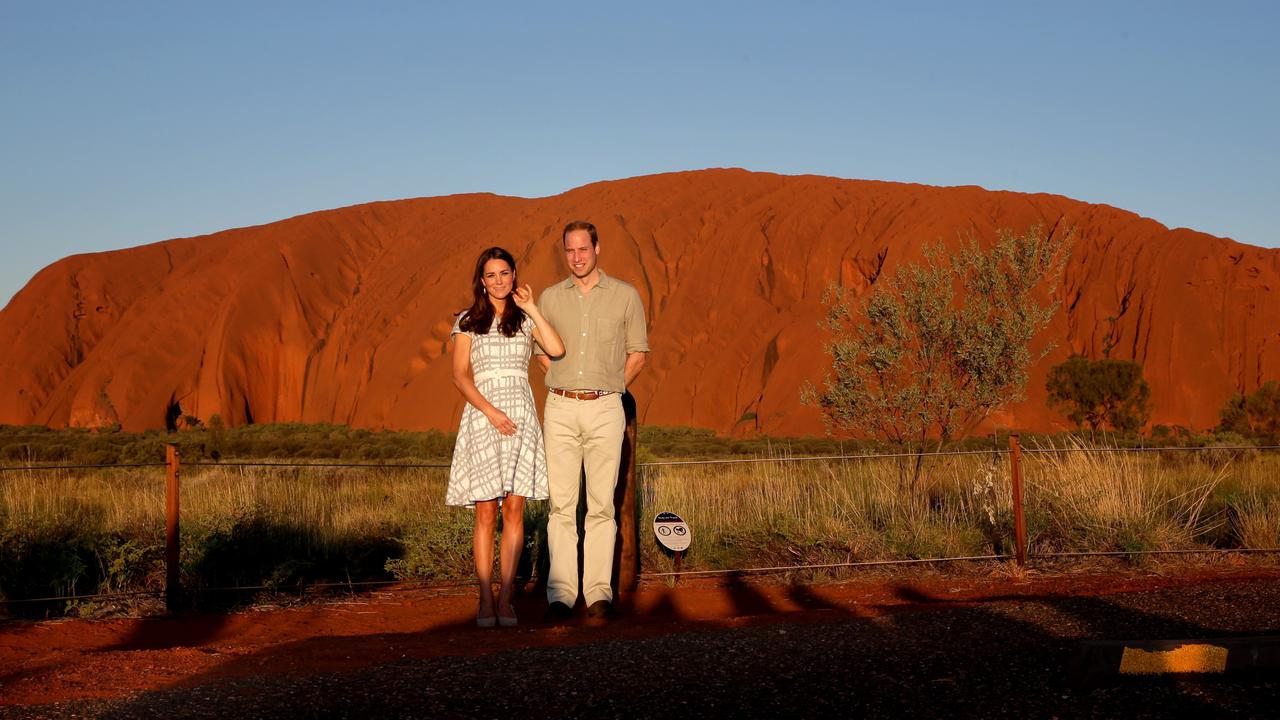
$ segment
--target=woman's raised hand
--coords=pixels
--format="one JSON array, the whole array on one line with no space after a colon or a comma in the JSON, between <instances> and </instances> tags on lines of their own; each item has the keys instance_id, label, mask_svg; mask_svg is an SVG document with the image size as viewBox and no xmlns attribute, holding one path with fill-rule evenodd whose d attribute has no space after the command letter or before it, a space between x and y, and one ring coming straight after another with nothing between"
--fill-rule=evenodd
<instances>
[{"instance_id":1,"label":"woman's raised hand","mask_svg":"<svg viewBox=\"0 0 1280 720\"><path fill-rule=\"evenodd\" d=\"M505 413L495 408L492 412L486 415L486 416L495 429L501 434L507 436L513 436L516 434L517 426Z\"/></svg>"},{"instance_id":2,"label":"woman's raised hand","mask_svg":"<svg viewBox=\"0 0 1280 720\"><path fill-rule=\"evenodd\" d=\"M511 296L516 305L523 310L528 311L533 304L533 296L531 288L528 284L515 289L512 293Z\"/></svg>"}]
</instances>

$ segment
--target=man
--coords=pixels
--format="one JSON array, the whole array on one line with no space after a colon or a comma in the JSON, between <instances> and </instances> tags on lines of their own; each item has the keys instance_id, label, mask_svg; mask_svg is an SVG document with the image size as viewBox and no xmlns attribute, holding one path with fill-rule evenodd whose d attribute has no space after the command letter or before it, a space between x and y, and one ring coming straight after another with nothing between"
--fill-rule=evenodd
<instances>
[{"instance_id":1,"label":"man","mask_svg":"<svg viewBox=\"0 0 1280 720\"><path fill-rule=\"evenodd\" d=\"M541 312L564 339L565 353L554 360L539 352L538 360L546 372L547 400L543 417L549 479L550 511L548 526L550 569L548 580L548 616L556 621L569 618L578 597L577 524L580 473L585 465L587 510L584 522L582 593L591 618L606 619L612 612L611 576L616 532L614 502L625 424L621 396L643 367L648 349L646 323L640 297L633 286L606 275L598 266L599 244L596 228L589 222L577 221L567 224L561 238L570 277L545 290L538 301Z\"/></svg>"}]
</instances>

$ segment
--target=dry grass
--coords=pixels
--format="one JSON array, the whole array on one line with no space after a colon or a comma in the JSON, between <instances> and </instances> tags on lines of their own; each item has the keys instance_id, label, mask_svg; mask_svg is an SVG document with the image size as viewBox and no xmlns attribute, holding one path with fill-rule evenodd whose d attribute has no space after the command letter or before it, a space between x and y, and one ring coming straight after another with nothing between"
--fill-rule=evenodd
<instances>
[{"instance_id":1,"label":"dry grass","mask_svg":"<svg viewBox=\"0 0 1280 720\"><path fill-rule=\"evenodd\" d=\"M677 512L689 523L696 536L688 558L692 567L706 568L809 563L834 563L906 558L990 554L987 526L1010 512L1007 499L1007 476L982 455L937 460L929 473L928 498L910 499L899 490L905 468L899 460L874 458L840 461L802 462L776 461L731 465L657 466L644 470L642 517L650 518L660 511ZM661 568L671 564L657 545L644 542L642 565Z\"/></svg>"},{"instance_id":2,"label":"dry grass","mask_svg":"<svg viewBox=\"0 0 1280 720\"><path fill-rule=\"evenodd\" d=\"M1008 461L1003 455L976 454L930 459L921 496L910 497L900 490L910 461L881 458L794 462L779 456L755 463L708 465L651 465L640 468L642 567L647 571L669 570L672 559L653 542L647 524L658 511L675 511L687 520L695 533L685 568L714 569L1011 553L1012 521ZM443 506L445 469L301 468L214 467L184 468L182 498L184 584L189 587L260 585L282 588L317 580L470 578L470 512ZM1196 453L1162 455L1093 451L1077 446L1025 458L1028 522L1033 552L1275 547L1280 544L1280 453ZM0 592L9 598L163 587L164 481L160 469L0 472ZM539 561L546 503L530 503L527 521L527 572Z\"/></svg>"},{"instance_id":3,"label":"dry grass","mask_svg":"<svg viewBox=\"0 0 1280 720\"><path fill-rule=\"evenodd\" d=\"M1231 464L1207 465L1194 461L1175 468L1153 456L1130 452L1098 452L1074 443L1061 450L1027 456L1028 512L1041 551L1127 551L1189 549L1220 527L1225 520L1220 513L1205 513L1206 505L1217 489L1231 475Z\"/></svg>"}]
</instances>

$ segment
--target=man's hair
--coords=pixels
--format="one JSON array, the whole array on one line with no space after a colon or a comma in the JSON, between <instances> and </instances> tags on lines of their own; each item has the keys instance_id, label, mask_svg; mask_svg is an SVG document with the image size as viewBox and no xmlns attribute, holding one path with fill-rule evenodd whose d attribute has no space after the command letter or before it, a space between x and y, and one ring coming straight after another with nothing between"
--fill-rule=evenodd
<instances>
[{"instance_id":1,"label":"man's hair","mask_svg":"<svg viewBox=\"0 0 1280 720\"><path fill-rule=\"evenodd\" d=\"M578 220L567 223L562 233L562 243L570 232L582 230L586 230L589 234L593 247L598 246L598 237L596 228L592 223Z\"/></svg>"}]
</instances>

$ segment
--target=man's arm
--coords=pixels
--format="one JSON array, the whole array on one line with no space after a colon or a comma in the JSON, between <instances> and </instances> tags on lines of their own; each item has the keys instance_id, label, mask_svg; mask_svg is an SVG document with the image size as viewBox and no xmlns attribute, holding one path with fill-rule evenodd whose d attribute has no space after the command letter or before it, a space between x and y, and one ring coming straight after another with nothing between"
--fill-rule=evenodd
<instances>
[{"instance_id":1,"label":"man's arm","mask_svg":"<svg viewBox=\"0 0 1280 720\"><path fill-rule=\"evenodd\" d=\"M626 386L630 385L644 367L649 349L647 334L647 325L640 297L633 287L626 311L625 323L626 329L626 348L627 354L624 367L624 382Z\"/></svg>"},{"instance_id":2,"label":"man's arm","mask_svg":"<svg viewBox=\"0 0 1280 720\"><path fill-rule=\"evenodd\" d=\"M632 382L644 367L646 360L647 352L634 352L627 355L624 368L624 384L629 387Z\"/></svg>"},{"instance_id":3,"label":"man's arm","mask_svg":"<svg viewBox=\"0 0 1280 720\"><path fill-rule=\"evenodd\" d=\"M545 374L550 368L552 362L551 358L544 354L537 354L535 356L537 363L541 368Z\"/></svg>"}]
</instances>

